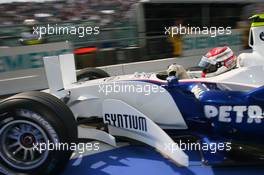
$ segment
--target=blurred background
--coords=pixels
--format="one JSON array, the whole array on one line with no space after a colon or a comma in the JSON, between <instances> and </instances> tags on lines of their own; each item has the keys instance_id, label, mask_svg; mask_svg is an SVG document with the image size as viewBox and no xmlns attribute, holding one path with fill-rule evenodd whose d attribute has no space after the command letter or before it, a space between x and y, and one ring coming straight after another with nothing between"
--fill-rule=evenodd
<instances>
[{"instance_id":1,"label":"blurred background","mask_svg":"<svg viewBox=\"0 0 264 175\"><path fill-rule=\"evenodd\" d=\"M61 48L61 52L55 53L74 52L78 68L109 65L123 63L178 57L182 58L195 55L200 56L206 53L210 48L227 45L236 51L240 51L248 48L248 33L250 25L249 17L254 14L264 12L264 3L260 0L218 0L214 1L208 0L98 0L63 0L57 1L33 0L29 1L25 0L0 0L0 68L0 72L20 69L25 68L33 68L42 66L40 63L36 65L27 61L23 64L23 57L27 58L32 57L41 59L43 55L55 54L49 48L57 47L56 44L67 41L70 46ZM81 38L76 35L47 35L40 41L30 35L34 25L40 26L47 24L56 24L60 26L100 26L100 35L91 35ZM165 30L164 27L174 26L179 24L200 27L232 27L232 35L220 35L214 38L204 35L180 35L172 38L164 34ZM41 52L34 52L36 46L42 47ZM17 49L24 50L21 54ZM40 45L49 45L44 47ZM14 51L9 49L13 47Z\"/></svg>"}]
</instances>

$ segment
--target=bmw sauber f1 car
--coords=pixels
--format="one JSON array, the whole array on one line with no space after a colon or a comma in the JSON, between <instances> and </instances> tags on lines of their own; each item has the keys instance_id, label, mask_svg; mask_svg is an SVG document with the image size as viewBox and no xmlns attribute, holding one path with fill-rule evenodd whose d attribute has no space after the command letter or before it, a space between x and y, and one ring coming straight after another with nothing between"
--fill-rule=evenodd
<instances>
[{"instance_id":1,"label":"bmw sauber f1 car","mask_svg":"<svg viewBox=\"0 0 264 175\"><path fill-rule=\"evenodd\" d=\"M102 78L88 81L77 81L74 58L70 55L58 56L44 58L44 63L49 89L41 92L23 92L0 101L0 172L7 174L42 175L57 174L64 168L71 156L73 149L43 149L37 146L51 143L55 145L76 143L82 138L96 140L115 146L118 138L123 137L141 142L153 147L166 157L179 166L188 166L189 160L187 155L177 142L178 138L187 137L195 138L195 142L203 144L222 143L221 149L213 153L208 150L201 150L203 162L207 164L230 163L243 160L242 153L246 155L246 160L254 159L258 164L263 158L263 137L264 87L254 83L254 78L263 76L256 74L248 74L248 77L239 77L243 71L238 74L229 72L229 81L223 81L219 79L186 79L180 80L175 76L153 73L147 73Z\"/></svg>"}]
</instances>

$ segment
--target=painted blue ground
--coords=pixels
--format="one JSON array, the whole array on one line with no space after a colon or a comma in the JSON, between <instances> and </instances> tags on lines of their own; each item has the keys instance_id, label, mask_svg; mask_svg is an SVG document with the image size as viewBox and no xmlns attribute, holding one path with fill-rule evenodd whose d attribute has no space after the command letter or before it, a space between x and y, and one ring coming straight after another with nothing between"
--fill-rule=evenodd
<instances>
[{"instance_id":1,"label":"painted blue ground","mask_svg":"<svg viewBox=\"0 0 264 175\"><path fill-rule=\"evenodd\" d=\"M128 146L120 148L100 153L84 157L80 165L78 166L72 166L74 160L71 161L63 174L64 175L130 175L144 175L148 174L155 175L249 175L264 175L264 167L228 167L222 168L224 167L213 168L209 166L205 166L201 164L199 153L197 152L189 152L190 160L190 166L187 168L180 168L161 156L159 153L148 147L142 146Z\"/></svg>"}]
</instances>

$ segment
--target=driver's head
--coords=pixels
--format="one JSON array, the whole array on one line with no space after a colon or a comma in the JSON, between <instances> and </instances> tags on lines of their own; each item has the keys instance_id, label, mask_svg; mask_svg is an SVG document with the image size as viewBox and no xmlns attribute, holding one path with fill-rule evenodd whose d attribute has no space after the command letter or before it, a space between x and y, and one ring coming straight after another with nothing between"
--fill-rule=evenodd
<instances>
[{"instance_id":1,"label":"driver's head","mask_svg":"<svg viewBox=\"0 0 264 175\"><path fill-rule=\"evenodd\" d=\"M232 69L236 66L236 56L235 56L233 51L228 47L218 47L209 51L206 55L202 57L198 66L202 68L203 74L202 72L202 77L210 77L218 75L228 71Z\"/></svg>"}]
</instances>

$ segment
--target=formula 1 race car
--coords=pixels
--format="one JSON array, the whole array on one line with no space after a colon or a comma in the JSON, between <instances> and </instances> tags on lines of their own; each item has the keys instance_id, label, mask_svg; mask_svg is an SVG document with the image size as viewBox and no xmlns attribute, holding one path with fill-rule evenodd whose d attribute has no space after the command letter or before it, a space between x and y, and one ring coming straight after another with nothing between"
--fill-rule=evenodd
<instances>
[{"instance_id":1,"label":"formula 1 race car","mask_svg":"<svg viewBox=\"0 0 264 175\"><path fill-rule=\"evenodd\" d=\"M217 151L212 153L207 149L201 149L204 164L216 164L243 160L241 152L246 154L247 160L254 160L259 164L263 158L263 132L264 88L261 84L256 84L255 77L261 77L256 69L248 69L256 72L247 75L250 77L238 77L239 75L230 71L226 73L225 78L231 81L219 81L219 78L211 79L186 79L180 80L175 76L153 73L147 73L110 77L87 81L77 81L74 58L70 55L56 56L44 58L44 63L49 89L42 92L26 92L15 95L0 101L0 172L7 174L44 175L51 174L57 174L64 168L72 154L72 149L57 149L56 145L72 145L81 138L97 140L116 147L117 138L123 137L142 142L155 148L162 154L179 166L188 166L188 157L174 138L191 137L197 142L203 145L211 145L216 142L218 146ZM54 144L53 149L42 149L42 145ZM242 73L240 69L236 70Z\"/></svg>"}]
</instances>

